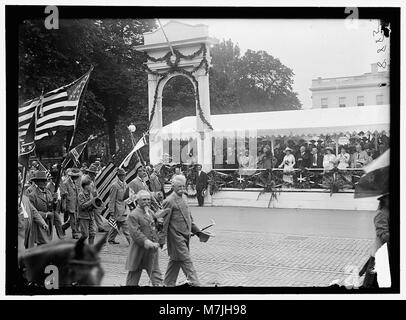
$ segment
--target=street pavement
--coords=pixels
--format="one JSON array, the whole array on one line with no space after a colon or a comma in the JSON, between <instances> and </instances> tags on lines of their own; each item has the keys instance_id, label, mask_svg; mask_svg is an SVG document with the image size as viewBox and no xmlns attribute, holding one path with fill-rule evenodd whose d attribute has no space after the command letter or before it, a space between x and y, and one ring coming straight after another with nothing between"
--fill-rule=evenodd
<instances>
[{"instance_id":1,"label":"street pavement","mask_svg":"<svg viewBox=\"0 0 406 320\"><path fill-rule=\"evenodd\" d=\"M191 207L194 222L201 228L209 224L212 218L217 224L209 230L216 234L205 243L201 243L197 237L192 237L190 246L192 259L200 281L203 286L265 286L300 287L327 286L335 279L342 281L351 274L351 268L361 268L368 258L374 235L373 217L375 213L370 211L315 210L293 209L278 209L227 207ZM121 234L117 238L119 245L106 244L101 253L101 259L105 274L102 286L125 286L126 275L125 264L128 251L127 242ZM159 262L162 273L164 274L168 263L167 250L159 250ZM144 270L139 286L149 286L149 278ZM186 279L180 270L178 284L184 283Z\"/></svg>"}]
</instances>

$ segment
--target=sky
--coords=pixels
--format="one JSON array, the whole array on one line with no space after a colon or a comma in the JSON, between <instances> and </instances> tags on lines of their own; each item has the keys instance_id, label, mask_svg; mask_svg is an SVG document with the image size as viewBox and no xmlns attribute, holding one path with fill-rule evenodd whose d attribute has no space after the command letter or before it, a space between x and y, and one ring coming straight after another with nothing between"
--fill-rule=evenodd
<instances>
[{"instance_id":1,"label":"sky","mask_svg":"<svg viewBox=\"0 0 406 320\"><path fill-rule=\"evenodd\" d=\"M294 71L294 81L293 90L297 92L304 109L311 107L311 93L310 89L312 80L318 77L326 78L359 75L370 72L372 63L389 61L389 45L385 38L387 48L384 52L376 53L382 47L381 43L375 43L380 39L378 35L373 36L373 30L377 30L378 20L356 20L352 22L348 20L300 19L302 20L274 19L175 19L191 25L204 24L209 27L209 35L220 40L231 40L239 45L242 55L247 49L258 50L264 50L279 60ZM164 26L170 19L160 19Z\"/></svg>"}]
</instances>

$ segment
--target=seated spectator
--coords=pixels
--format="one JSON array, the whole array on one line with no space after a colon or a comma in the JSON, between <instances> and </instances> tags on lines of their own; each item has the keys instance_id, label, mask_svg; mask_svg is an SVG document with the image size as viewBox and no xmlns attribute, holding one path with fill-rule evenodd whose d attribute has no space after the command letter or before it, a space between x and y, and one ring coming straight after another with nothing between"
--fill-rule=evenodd
<instances>
[{"instance_id":1,"label":"seated spectator","mask_svg":"<svg viewBox=\"0 0 406 320\"><path fill-rule=\"evenodd\" d=\"M296 167L300 169L306 168L310 167L310 155L305 146L301 146L300 149L299 153L297 154L297 158Z\"/></svg>"},{"instance_id":2,"label":"seated spectator","mask_svg":"<svg viewBox=\"0 0 406 320\"><path fill-rule=\"evenodd\" d=\"M319 153L317 147L313 146L312 149L310 157L310 168L322 168L323 166L323 158L322 154Z\"/></svg>"},{"instance_id":3,"label":"seated spectator","mask_svg":"<svg viewBox=\"0 0 406 320\"><path fill-rule=\"evenodd\" d=\"M338 167L339 170L345 169L349 167L350 160L350 156L349 154L344 147L341 147L340 152L337 157Z\"/></svg>"},{"instance_id":4,"label":"seated spectator","mask_svg":"<svg viewBox=\"0 0 406 320\"><path fill-rule=\"evenodd\" d=\"M332 170L335 166L336 161L336 157L333 153L333 148L329 147L326 147L325 150L325 154L323 158L323 166L325 171Z\"/></svg>"},{"instance_id":5,"label":"seated spectator","mask_svg":"<svg viewBox=\"0 0 406 320\"><path fill-rule=\"evenodd\" d=\"M351 161L351 167L354 168L361 168L366 164L369 159L368 154L363 150L362 149L361 145L358 143L356 146L356 151L353 153Z\"/></svg>"}]
</instances>

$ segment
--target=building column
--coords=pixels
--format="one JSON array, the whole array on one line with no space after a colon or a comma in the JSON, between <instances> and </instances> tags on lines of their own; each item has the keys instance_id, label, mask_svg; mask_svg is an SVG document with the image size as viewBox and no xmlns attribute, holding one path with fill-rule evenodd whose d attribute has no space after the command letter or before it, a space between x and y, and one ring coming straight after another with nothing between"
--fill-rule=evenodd
<instances>
[{"instance_id":1,"label":"building column","mask_svg":"<svg viewBox=\"0 0 406 320\"><path fill-rule=\"evenodd\" d=\"M152 120L151 125L149 139L149 155L150 163L155 165L161 161L163 154L163 142L161 138L160 132L162 128L162 96L161 94L162 90L158 90L158 97L156 102L154 116ZM152 74L148 74L148 91L149 113L150 118L154 103L154 98L156 89L158 82L158 77Z\"/></svg>"},{"instance_id":2,"label":"building column","mask_svg":"<svg viewBox=\"0 0 406 320\"><path fill-rule=\"evenodd\" d=\"M200 118L199 112L196 107L196 126L198 133L197 139L198 157L198 162L202 164L202 168L205 172L209 172L213 169L212 160L212 133L210 129L204 124ZM198 80L200 105L204 116L207 121L211 123L210 103L209 86L209 76L205 74L205 70L199 70L196 75Z\"/></svg>"}]
</instances>

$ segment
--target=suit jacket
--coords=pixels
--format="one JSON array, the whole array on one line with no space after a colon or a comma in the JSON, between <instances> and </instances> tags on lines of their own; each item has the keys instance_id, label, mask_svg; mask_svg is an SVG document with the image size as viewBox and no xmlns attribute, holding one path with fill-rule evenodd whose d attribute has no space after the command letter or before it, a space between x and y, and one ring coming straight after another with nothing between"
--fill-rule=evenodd
<instances>
[{"instance_id":1,"label":"suit jacket","mask_svg":"<svg viewBox=\"0 0 406 320\"><path fill-rule=\"evenodd\" d=\"M44 230L41 226L42 225L34 224L35 234L35 242L42 244L46 243L52 240L52 230L53 220L49 214L47 217L47 213L52 212L53 204L53 199L50 191L45 188L43 193L34 183L27 190L27 195L32 205L47 224L48 226L48 231Z\"/></svg>"},{"instance_id":2,"label":"suit jacket","mask_svg":"<svg viewBox=\"0 0 406 320\"><path fill-rule=\"evenodd\" d=\"M143 190L150 191L147 185L144 181L141 180L141 178L137 177L131 181L128 185L134 193L135 195L141 190Z\"/></svg>"},{"instance_id":3,"label":"suit jacket","mask_svg":"<svg viewBox=\"0 0 406 320\"><path fill-rule=\"evenodd\" d=\"M148 239L154 242L158 242L158 236L156 226L152 215L148 216L141 207L137 206L129 215L127 220L131 241L125 269L131 271L135 271L141 269L152 269L154 258L156 257L157 251L150 249L144 249L144 242Z\"/></svg>"},{"instance_id":4,"label":"suit jacket","mask_svg":"<svg viewBox=\"0 0 406 320\"><path fill-rule=\"evenodd\" d=\"M358 153L358 152L353 153L351 157L351 167L354 168L360 168L364 166L369 160L369 157L366 151L362 150Z\"/></svg>"},{"instance_id":5,"label":"suit jacket","mask_svg":"<svg viewBox=\"0 0 406 320\"><path fill-rule=\"evenodd\" d=\"M180 197L173 191L163 202L163 209L170 209L164 219L164 223L162 232L164 237L166 236L167 240L168 256L169 254L170 259L177 261L182 261L190 259L189 244L191 234L200 231L198 227L193 223L193 219L190 210L184 197Z\"/></svg>"},{"instance_id":6,"label":"suit jacket","mask_svg":"<svg viewBox=\"0 0 406 320\"><path fill-rule=\"evenodd\" d=\"M311 164L310 157L310 153L306 151L305 151L303 155L299 151L296 156L296 168L300 168L301 169L305 168L309 168Z\"/></svg>"},{"instance_id":7,"label":"suit jacket","mask_svg":"<svg viewBox=\"0 0 406 320\"><path fill-rule=\"evenodd\" d=\"M208 183L208 179L207 174L203 171L201 171L199 176L197 172L196 171L196 176L195 181L196 189L198 190L207 189Z\"/></svg>"},{"instance_id":8,"label":"suit jacket","mask_svg":"<svg viewBox=\"0 0 406 320\"><path fill-rule=\"evenodd\" d=\"M110 192L109 212L115 220L120 221L125 221L127 218L127 205L125 201L126 197L127 185L125 182L122 182L117 179L112 185Z\"/></svg>"},{"instance_id":9,"label":"suit jacket","mask_svg":"<svg viewBox=\"0 0 406 320\"><path fill-rule=\"evenodd\" d=\"M162 187L161 182L159 180L158 176L154 173L153 172L150 176L150 188L152 192L156 192L161 191Z\"/></svg>"},{"instance_id":10,"label":"suit jacket","mask_svg":"<svg viewBox=\"0 0 406 320\"><path fill-rule=\"evenodd\" d=\"M22 204L28 216L29 217L25 218L22 211L18 215L18 250L19 254L23 253L28 248L34 247L36 239L36 225L38 225L41 229L46 223L39 213L32 204L27 196L23 194L22 199Z\"/></svg>"},{"instance_id":11,"label":"suit jacket","mask_svg":"<svg viewBox=\"0 0 406 320\"><path fill-rule=\"evenodd\" d=\"M317 153L316 166L313 164L313 156L315 155L311 154L310 155L310 159L309 157L310 164L310 168L323 168L323 155L322 155L319 153Z\"/></svg>"}]
</instances>

